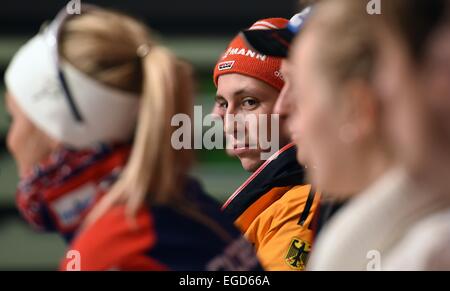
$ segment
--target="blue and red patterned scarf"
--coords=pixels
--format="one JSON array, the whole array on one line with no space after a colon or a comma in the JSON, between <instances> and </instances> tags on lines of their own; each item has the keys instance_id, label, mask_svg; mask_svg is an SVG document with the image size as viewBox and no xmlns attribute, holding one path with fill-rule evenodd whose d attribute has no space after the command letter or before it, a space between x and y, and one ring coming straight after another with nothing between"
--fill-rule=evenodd
<instances>
[{"instance_id":1,"label":"blue and red patterned scarf","mask_svg":"<svg viewBox=\"0 0 450 291\"><path fill-rule=\"evenodd\" d=\"M95 204L117 179L127 161L130 151L130 146L108 146L102 145L92 149L80 151L63 148L55 152L45 161L35 167L32 172L20 181L16 196L17 205L24 218L33 226L39 230L48 231L57 231L69 242L73 237L86 216Z\"/></svg>"}]
</instances>

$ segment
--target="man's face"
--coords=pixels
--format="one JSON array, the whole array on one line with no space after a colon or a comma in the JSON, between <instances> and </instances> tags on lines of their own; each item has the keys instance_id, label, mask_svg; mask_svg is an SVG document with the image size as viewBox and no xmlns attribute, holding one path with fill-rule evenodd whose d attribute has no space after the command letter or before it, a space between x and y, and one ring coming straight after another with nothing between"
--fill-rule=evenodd
<instances>
[{"instance_id":1,"label":"man's face","mask_svg":"<svg viewBox=\"0 0 450 291\"><path fill-rule=\"evenodd\" d=\"M224 131L226 136L231 141L231 145L227 145L227 154L238 157L240 160L244 169L251 172L256 170L264 161L261 157L263 150L259 141L261 130L263 130L269 139L278 138L280 147L284 145L288 142L288 137L282 133L278 136L271 136L271 116L274 112L274 108L280 91L257 79L240 74L233 73L220 76L218 80L218 85L215 108L212 112L221 116L224 121ZM238 115L245 118L247 122L238 127L237 123L232 121L232 117L236 117ZM262 123L262 117L267 120ZM283 125L281 122L280 126L282 129Z\"/></svg>"}]
</instances>

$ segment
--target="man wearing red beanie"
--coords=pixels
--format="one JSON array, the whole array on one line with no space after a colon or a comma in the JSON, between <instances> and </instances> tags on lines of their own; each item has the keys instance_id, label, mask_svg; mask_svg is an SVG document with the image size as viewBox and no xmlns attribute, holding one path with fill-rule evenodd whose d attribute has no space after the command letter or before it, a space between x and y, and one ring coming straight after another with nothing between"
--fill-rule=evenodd
<instances>
[{"instance_id":1,"label":"man wearing red beanie","mask_svg":"<svg viewBox=\"0 0 450 291\"><path fill-rule=\"evenodd\" d=\"M239 115L247 117L251 115L258 117L272 116L276 102L284 83L280 70L282 59L261 54L249 47L239 33L232 41L216 64L214 72L214 82L217 88L215 111L224 121L224 132L231 144L227 149L228 154L239 158L244 169L253 173L249 179L233 193L223 207L223 211L235 219L235 223L254 245L265 270L303 270L306 264L313 237L313 219L320 197L311 186L304 183L304 168L296 160L296 148L290 141L287 133L283 131L284 123L280 124L280 133L272 137L271 124L264 129L271 139L277 139L281 149L266 161L260 155L266 151L260 144L260 139L256 142L248 137L257 130L261 131L261 118L245 119L244 128L235 127L235 121L229 121L234 116ZM274 29L286 27L288 20L281 18L271 18L257 21L249 30ZM244 139L240 138L240 131L244 131Z\"/></svg>"}]
</instances>

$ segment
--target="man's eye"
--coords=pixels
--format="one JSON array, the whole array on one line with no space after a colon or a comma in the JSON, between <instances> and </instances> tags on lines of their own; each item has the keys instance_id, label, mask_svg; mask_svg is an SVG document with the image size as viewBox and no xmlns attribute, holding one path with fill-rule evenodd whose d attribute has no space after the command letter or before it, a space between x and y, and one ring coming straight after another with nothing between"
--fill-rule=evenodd
<instances>
[{"instance_id":1,"label":"man's eye","mask_svg":"<svg viewBox=\"0 0 450 291\"><path fill-rule=\"evenodd\" d=\"M251 98L247 98L242 101L242 106L246 109L253 109L257 107L259 103L256 99Z\"/></svg>"},{"instance_id":2,"label":"man's eye","mask_svg":"<svg viewBox=\"0 0 450 291\"><path fill-rule=\"evenodd\" d=\"M216 101L216 106L220 108L226 109L228 106L227 102L221 101Z\"/></svg>"}]
</instances>

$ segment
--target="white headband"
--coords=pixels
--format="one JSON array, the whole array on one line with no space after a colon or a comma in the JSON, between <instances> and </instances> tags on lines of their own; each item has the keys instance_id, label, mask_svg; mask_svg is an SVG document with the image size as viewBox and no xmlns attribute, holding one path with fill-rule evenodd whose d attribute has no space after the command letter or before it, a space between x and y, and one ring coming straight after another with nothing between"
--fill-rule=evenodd
<instances>
[{"instance_id":1,"label":"white headband","mask_svg":"<svg viewBox=\"0 0 450 291\"><path fill-rule=\"evenodd\" d=\"M83 118L83 122L79 122L74 118L58 76L58 70L51 52L42 34L38 34L29 41L16 53L5 74L5 82L9 93L32 122L51 137L67 145L77 148L85 148L100 143L123 142L131 140L135 128L140 101L138 96L109 87L91 78L74 67L67 62L62 61L60 65L75 102Z\"/></svg>"}]
</instances>

